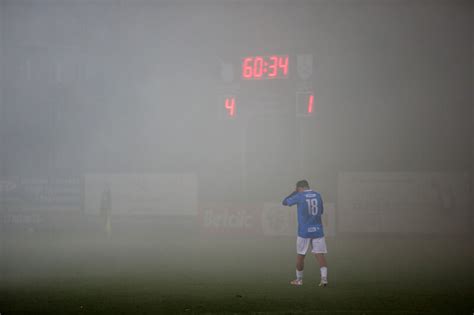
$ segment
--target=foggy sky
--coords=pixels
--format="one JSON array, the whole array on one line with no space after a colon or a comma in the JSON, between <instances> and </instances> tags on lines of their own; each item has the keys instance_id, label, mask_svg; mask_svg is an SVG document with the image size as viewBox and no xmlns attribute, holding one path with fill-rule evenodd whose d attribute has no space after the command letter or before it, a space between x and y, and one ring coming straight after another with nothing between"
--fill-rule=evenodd
<instances>
[{"instance_id":1,"label":"foggy sky","mask_svg":"<svg viewBox=\"0 0 474 315\"><path fill-rule=\"evenodd\" d=\"M1 51L2 81L1 150L2 176L42 177L52 174L77 175L94 172L197 172L201 198L274 200L279 198L296 179L307 178L330 199L335 199L337 173L343 171L429 171L466 172L473 172L472 7L467 1L329 1L202 1L1 1ZM245 87L238 77L238 62L243 56L274 53L294 55L308 52L314 56L314 72L310 84L316 95L317 112L314 118L302 119L293 115L294 104L280 105L279 114L239 116L233 121L218 118L218 100L224 85L220 76L220 63L236 63L234 85ZM292 83L255 87L255 94L278 89L285 95L293 95Z\"/></svg>"}]
</instances>

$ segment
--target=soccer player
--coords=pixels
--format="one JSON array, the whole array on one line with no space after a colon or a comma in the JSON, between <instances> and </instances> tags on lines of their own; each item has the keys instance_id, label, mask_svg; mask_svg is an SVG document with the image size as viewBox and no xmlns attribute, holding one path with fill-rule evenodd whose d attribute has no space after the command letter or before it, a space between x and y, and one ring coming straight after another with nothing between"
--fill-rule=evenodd
<instances>
[{"instance_id":1,"label":"soccer player","mask_svg":"<svg viewBox=\"0 0 474 315\"><path fill-rule=\"evenodd\" d=\"M289 206L297 205L298 231L296 246L297 250L296 267L296 279L289 283L299 286L303 284L303 277L304 261L306 253L311 245L312 251L315 255L320 267L321 279L319 286L326 287L328 283L327 276L327 264L325 258L327 251L321 218L323 211L323 202L320 194L310 189L307 180L302 180L297 182L295 191L283 200L282 205Z\"/></svg>"}]
</instances>

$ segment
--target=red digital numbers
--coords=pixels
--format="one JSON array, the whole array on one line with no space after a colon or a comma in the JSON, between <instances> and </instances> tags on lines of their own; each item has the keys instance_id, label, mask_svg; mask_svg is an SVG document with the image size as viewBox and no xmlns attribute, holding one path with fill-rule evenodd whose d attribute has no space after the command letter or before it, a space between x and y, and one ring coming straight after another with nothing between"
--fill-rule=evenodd
<instances>
[{"instance_id":1,"label":"red digital numbers","mask_svg":"<svg viewBox=\"0 0 474 315\"><path fill-rule=\"evenodd\" d=\"M286 77L288 72L288 56L284 56L286 57L280 57L278 60L278 66L282 71L284 76Z\"/></svg>"},{"instance_id":2,"label":"red digital numbers","mask_svg":"<svg viewBox=\"0 0 474 315\"><path fill-rule=\"evenodd\" d=\"M253 74L255 78L261 78L263 74L263 69L264 62L262 57L258 56L254 58L254 61Z\"/></svg>"},{"instance_id":3,"label":"red digital numbers","mask_svg":"<svg viewBox=\"0 0 474 315\"><path fill-rule=\"evenodd\" d=\"M286 78L288 74L289 63L289 59L287 55L274 55L270 56L257 56L247 57L243 59L242 64L242 79L265 79L282 78Z\"/></svg>"},{"instance_id":4,"label":"red digital numbers","mask_svg":"<svg viewBox=\"0 0 474 315\"><path fill-rule=\"evenodd\" d=\"M305 92L297 92L296 96L296 100L297 110L296 112L297 116L312 116L315 110L314 105L314 93L309 91Z\"/></svg>"},{"instance_id":5,"label":"red digital numbers","mask_svg":"<svg viewBox=\"0 0 474 315\"><path fill-rule=\"evenodd\" d=\"M248 57L244 59L242 65L242 77L246 79L249 79L253 77L253 59L252 57Z\"/></svg>"},{"instance_id":6,"label":"red digital numbers","mask_svg":"<svg viewBox=\"0 0 474 315\"><path fill-rule=\"evenodd\" d=\"M235 116L235 97L229 97L225 98L225 104L224 104L227 114L227 116L232 118L233 117Z\"/></svg>"},{"instance_id":7,"label":"red digital numbers","mask_svg":"<svg viewBox=\"0 0 474 315\"><path fill-rule=\"evenodd\" d=\"M273 78L277 76L278 74L278 67L279 57L277 56L271 56L270 59L270 64L268 68L269 69L268 76L269 78Z\"/></svg>"},{"instance_id":8,"label":"red digital numbers","mask_svg":"<svg viewBox=\"0 0 474 315\"><path fill-rule=\"evenodd\" d=\"M310 94L308 98L308 100L307 113L310 114L313 112L314 96L313 94Z\"/></svg>"}]
</instances>

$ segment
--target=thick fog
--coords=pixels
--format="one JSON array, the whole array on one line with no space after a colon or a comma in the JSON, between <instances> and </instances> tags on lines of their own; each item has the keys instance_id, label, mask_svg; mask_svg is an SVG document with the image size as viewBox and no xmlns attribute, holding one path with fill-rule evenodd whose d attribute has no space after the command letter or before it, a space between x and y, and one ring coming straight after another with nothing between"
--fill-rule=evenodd
<instances>
[{"instance_id":1,"label":"thick fog","mask_svg":"<svg viewBox=\"0 0 474 315\"><path fill-rule=\"evenodd\" d=\"M129 240L141 264L147 260L137 244L157 233L156 253L174 253L188 248L183 240L200 236L200 245L189 245L192 254L209 245L211 241L230 234L237 238L250 235L283 237L293 244L295 209L280 208L281 200L294 190L296 181L307 178L312 189L320 191L327 206L329 237L364 234L376 240L381 234L438 237L446 234L472 238L474 156L473 67L472 2L459 1L221 1L4 0L0 2L1 88L0 161L3 256L3 276L7 278L20 271L35 274L26 264L31 253L14 249L19 238L23 247L49 248L51 240L64 240L57 250L73 249L78 258L98 243L79 240L96 239L121 240L114 245L118 252ZM287 78L246 80L242 78L242 61L248 56L289 56ZM299 111L298 98L307 93L314 95L314 111L310 114ZM233 243L215 249L208 259L245 246ZM277 221L285 226L280 234L267 212L272 209L281 214ZM235 98L235 115L231 117L225 105L226 98ZM164 240L176 240L184 244L178 250ZM293 247L288 248L288 257L293 258ZM198 262L192 271L202 272ZM43 260L45 274L51 271ZM49 241L40 241L46 234Z\"/></svg>"}]
</instances>

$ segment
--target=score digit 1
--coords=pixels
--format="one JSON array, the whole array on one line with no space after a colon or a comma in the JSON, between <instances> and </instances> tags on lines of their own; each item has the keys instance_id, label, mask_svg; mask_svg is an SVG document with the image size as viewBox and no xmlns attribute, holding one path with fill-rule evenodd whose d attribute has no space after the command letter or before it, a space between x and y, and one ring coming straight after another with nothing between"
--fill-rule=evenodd
<instances>
[{"instance_id":1,"label":"score digit 1","mask_svg":"<svg viewBox=\"0 0 474 315\"><path fill-rule=\"evenodd\" d=\"M313 112L314 96L312 93L310 95L309 93L308 100L307 113L310 114Z\"/></svg>"},{"instance_id":2,"label":"score digit 1","mask_svg":"<svg viewBox=\"0 0 474 315\"><path fill-rule=\"evenodd\" d=\"M227 117L231 118L235 117L236 110L235 105L235 97L231 96L233 97L226 97L225 99L224 106L226 111Z\"/></svg>"},{"instance_id":3,"label":"score digit 1","mask_svg":"<svg viewBox=\"0 0 474 315\"><path fill-rule=\"evenodd\" d=\"M296 111L297 116L311 116L314 112L314 93L312 92L297 92L297 113Z\"/></svg>"}]
</instances>

